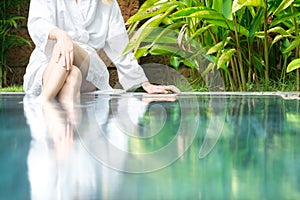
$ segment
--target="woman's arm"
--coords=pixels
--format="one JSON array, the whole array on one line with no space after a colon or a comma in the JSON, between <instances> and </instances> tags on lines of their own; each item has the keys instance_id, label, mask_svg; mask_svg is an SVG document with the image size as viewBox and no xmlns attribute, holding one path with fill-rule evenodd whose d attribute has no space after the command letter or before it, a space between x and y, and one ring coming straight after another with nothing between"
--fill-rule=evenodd
<instances>
[{"instance_id":1,"label":"woman's arm","mask_svg":"<svg viewBox=\"0 0 300 200\"><path fill-rule=\"evenodd\" d=\"M127 32L125 28L124 21L117 3L115 1L112 5L112 9L108 29L108 34L106 44L104 48L105 51L117 68L118 70L119 80L121 84L125 90L133 90L141 86L148 93L158 93L165 94L170 92L177 93L181 92L176 87L172 86L157 86L150 83L147 78L142 68L134 57L132 51L125 55L122 55L123 51L128 43L128 37Z\"/></svg>"},{"instance_id":2,"label":"woman's arm","mask_svg":"<svg viewBox=\"0 0 300 200\"><path fill-rule=\"evenodd\" d=\"M31 38L33 41L35 45L40 51L45 52L50 49L47 48L49 41L48 39L50 31L56 28L56 15L55 13L56 1L38 0L31 0L30 3L29 13L28 20L28 25L27 23L29 33Z\"/></svg>"}]
</instances>

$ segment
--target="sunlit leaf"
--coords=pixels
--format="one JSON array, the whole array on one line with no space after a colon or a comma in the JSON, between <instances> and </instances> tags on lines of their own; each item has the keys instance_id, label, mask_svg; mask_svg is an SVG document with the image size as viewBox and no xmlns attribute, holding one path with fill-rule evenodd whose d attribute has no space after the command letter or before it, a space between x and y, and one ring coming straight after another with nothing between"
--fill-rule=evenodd
<instances>
[{"instance_id":1,"label":"sunlit leaf","mask_svg":"<svg viewBox=\"0 0 300 200\"><path fill-rule=\"evenodd\" d=\"M289 65L287 67L287 73L291 72L292 71L300 68L300 59L298 59L300 58L296 59L289 63Z\"/></svg>"},{"instance_id":2,"label":"sunlit leaf","mask_svg":"<svg viewBox=\"0 0 300 200\"><path fill-rule=\"evenodd\" d=\"M123 55L134 49L134 53L136 52L141 43L142 42L143 42L145 38L147 38L156 27L158 27L158 26L164 18L168 16L170 12L174 9L175 6L173 6L167 12L162 15L159 15L151 18L141 26L141 27L132 37L130 41L126 47L123 52ZM146 30L148 31L145 31Z\"/></svg>"},{"instance_id":3,"label":"sunlit leaf","mask_svg":"<svg viewBox=\"0 0 300 200\"><path fill-rule=\"evenodd\" d=\"M172 14L170 17L174 19L187 17L196 12L203 10L213 10L208 8L201 6L198 7L191 7L180 10Z\"/></svg>"},{"instance_id":4,"label":"sunlit leaf","mask_svg":"<svg viewBox=\"0 0 300 200\"><path fill-rule=\"evenodd\" d=\"M200 10L202 11L198 11L190 15L190 17L195 17L203 19L203 18L206 19L221 20L226 20L226 18L221 14L215 11L211 10Z\"/></svg>"},{"instance_id":5,"label":"sunlit leaf","mask_svg":"<svg viewBox=\"0 0 300 200\"><path fill-rule=\"evenodd\" d=\"M296 17L300 16L300 12L296 12L291 14L286 14L278 16L276 16L276 17L272 22L270 25L270 27L272 27L278 25L278 24L286 22L293 19L295 17Z\"/></svg>"},{"instance_id":6,"label":"sunlit leaf","mask_svg":"<svg viewBox=\"0 0 300 200\"><path fill-rule=\"evenodd\" d=\"M178 47L176 47L165 45L156 44L154 45L153 45L150 51L151 54L154 55L166 55L170 56L177 55L178 51L179 51Z\"/></svg>"},{"instance_id":7,"label":"sunlit leaf","mask_svg":"<svg viewBox=\"0 0 300 200\"><path fill-rule=\"evenodd\" d=\"M210 28L217 26L213 24L208 24L210 25L204 26L196 30L192 35L190 39L193 39L197 37L205 32Z\"/></svg>"},{"instance_id":8,"label":"sunlit leaf","mask_svg":"<svg viewBox=\"0 0 300 200\"><path fill-rule=\"evenodd\" d=\"M215 45L208 50L207 53L208 55L213 54L219 51L221 49L219 48L224 48L228 43L231 38L229 36L224 43L224 41L222 41L220 42Z\"/></svg>"},{"instance_id":9,"label":"sunlit leaf","mask_svg":"<svg viewBox=\"0 0 300 200\"><path fill-rule=\"evenodd\" d=\"M207 67L201 74L202 78L203 77L214 69L214 64L213 63L209 63Z\"/></svg>"},{"instance_id":10,"label":"sunlit leaf","mask_svg":"<svg viewBox=\"0 0 300 200\"><path fill-rule=\"evenodd\" d=\"M211 19L226 20L226 18L220 13L219 13L212 9L204 7L190 7L192 8L188 8L181 10L180 10L171 15L171 18L175 19L173 20L177 19L189 17L194 17L202 19L203 18L207 19Z\"/></svg>"},{"instance_id":11,"label":"sunlit leaf","mask_svg":"<svg viewBox=\"0 0 300 200\"><path fill-rule=\"evenodd\" d=\"M275 28L270 28L268 31L268 33L277 33L283 35L291 35L291 34L287 32L284 28L280 27L273 27Z\"/></svg>"},{"instance_id":12,"label":"sunlit leaf","mask_svg":"<svg viewBox=\"0 0 300 200\"><path fill-rule=\"evenodd\" d=\"M152 17L156 16L170 10L170 8L171 8L175 9L178 6L182 4L182 3L175 1L171 1L173 2L158 4L143 10L139 10L136 14L130 17L126 22L126 24L129 24L146 19Z\"/></svg>"},{"instance_id":13,"label":"sunlit leaf","mask_svg":"<svg viewBox=\"0 0 300 200\"><path fill-rule=\"evenodd\" d=\"M145 2L141 5L139 10L145 10L149 8L150 7L154 7L152 6L156 4L160 1L156 0L145 0L147 1L143 1Z\"/></svg>"},{"instance_id":14,"label":"sunlit leaf","mask_svg":"<svg viewBox=\"0 0 300 200\"><path fill-rule=\"evenodd\" d=\"M281 12L291 5L294 1L295 0L282 0L282 1L275 11L274 11L273 15L275 15Z\"/></svg>"},{"instance_id":15,"label":"sunlit leaf","mask_svg":"<svg viewBox=\"0 0 300 200\"><path fill-rule=\"evenodd\" d=\"M232 20L232 0L214 0L213 3L213 9L214 9L218 12L220 13L226 18L230 20Z\"/></svg>"},{"instance_id":16,"label":"sunlit leaf","mask_svg":"<svg viewBox=\"0 0 300 200\"><path fill-rule=\"evenodd\" d=\"M150 45L146 45L148 46L144 46L137 49L134 55L136 59L143 57L141 56L146 56L149 52Z\"/></svg>"},{"instance_id":17,"label":"sunlit leaf","mask_svg":"<svg viewBox=\"0 0 300 200\"><path fill-rule=\"evenodd\" d=\"M266 7L265 1L263 0L234 0L233 2L232 9L232 13L235 13L236 12L243 7L248 6L262 7Z\"/></svg>"},{"instance_id":18,"label":"sunlit leaf","mask_svg":"<svg viewBox=\"0 0 300 200\"><path fill-rule=\"evenodd\" d=\"M230 60L235 53L236 53L236 49L231 49L229 50L228 50L221 54L221 55L218 60L217 67L219 69L225 64L230 61Z\"/></svg>"}]
</instances>

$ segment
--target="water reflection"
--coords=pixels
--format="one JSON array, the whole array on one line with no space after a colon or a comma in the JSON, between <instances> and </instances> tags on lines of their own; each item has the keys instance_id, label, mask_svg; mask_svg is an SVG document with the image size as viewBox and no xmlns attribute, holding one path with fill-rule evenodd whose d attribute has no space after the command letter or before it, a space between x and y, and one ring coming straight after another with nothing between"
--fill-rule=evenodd
<instances>
[{"instance_id":1,"label":"water reflection","mask_svg":"<svg viewBox=\"0 0 300 200\"><path fill-rule=\"evenodd\" d=\"M42 105L34 103L29 97L25 96L24 101L24 109L27 122L30 127L32 139L30 151L28 157L28 172L31 189L31 197L36 198L62 199L85 198L108 198L120 197L120 193L124 192L130 197L130 193L120 189L123 179L127 175L121 172L142 173L160 169L171 164L184 154L193 141L196 134L199 122L194 116L198 110L194 107L199 103L188 98L183 104L173 95L160 96L156 95L152 96L146 95L133 96L99 95L85 95L80 105L65 105L55 101ZM184 118L187 114L191 117Z\"/></svg>"},{"instance_id":2,"label":"water reflection","mask_svg":"<svg viewBox=\"0 0 300 200\"><path fill-rule=\"evenodd\" d=\"M82 150L74 132L81 119L81 108L67 105L62 105L55 101L42 105L35 103L29 98L24 97L24 109L28 124L30 125L32 139L31 146L28 156L28 173L31 189L31 195L32 199L74 199L79 194L84 196L89 195L89 191L95 189L93 183L95 171L93 164L87 159L86 152Z\"/></svg>"},{"instance_id":3,"label":"water reflection","mask_svg":"<svg viewBox=\"0 0 300 200\"><path fill-rule=\"evenodd\" d=\"M86 149L96 159L106 165L114 169L125 172L138 173L151 172L165 167L171 164L179 158L189 147L193 141L197 133L199 121L198 114L199 113L197 98L179 99L172 95L163 96L155 95L151 95L129 96L124 95L120 96L108 97L102 96L95 101L92 106L88 106L86 110L87 114L82 125L78 130L80 138ZM125 162L121 162L123 158ZM183 144L178 146L181 142Z\"/></svg>"},{"instance_id":4,"label":"water reflection","mask_svg":"<svg viewBox=\"0 0 300 200\"><path fill-rule=\"evenodd\" d=\"M31 188L31 197L48 199L121 199L189 199L298 199L300 195L300 176L298 172L300 164L299 134L300 126L300 102L295 100L287 101L275 96L186 95L182 96L169 96L163 99L159 96L90 94L84 96L80 105L74 106L62 105L55 101L43 106L28 102L24 99L24 106L27 122L30 126L32 139L28 160L28 172Z\"/></svg>"}]
</instances>

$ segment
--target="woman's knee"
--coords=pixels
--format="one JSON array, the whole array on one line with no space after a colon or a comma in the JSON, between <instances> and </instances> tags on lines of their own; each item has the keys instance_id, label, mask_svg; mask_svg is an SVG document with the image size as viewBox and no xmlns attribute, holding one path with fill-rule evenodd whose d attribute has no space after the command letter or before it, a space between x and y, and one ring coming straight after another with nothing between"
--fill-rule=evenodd
<instances>
[{"instance_id":1,"label":"woman's knee","mask_svg":"<svg viewBox=\"0 0 300 200\"><path fill-rule=\"evenodd\" d=\"M82 74L79 68L75 66L72 66L72 68L69 73L66 79L66 84L67 84L71 87L75 87L80 88L80 87L82 83Z\"/></svg>"}]
</instances>

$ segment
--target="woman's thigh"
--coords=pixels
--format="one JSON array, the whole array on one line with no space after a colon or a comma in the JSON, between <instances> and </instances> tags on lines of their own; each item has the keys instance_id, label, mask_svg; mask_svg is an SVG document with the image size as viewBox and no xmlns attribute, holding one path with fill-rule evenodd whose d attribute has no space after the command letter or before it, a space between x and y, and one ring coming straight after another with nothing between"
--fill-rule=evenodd
<instances>
[{"instance_id":1,"label":"woman's thigh","mask_svg":"<svg viewBox=\"0 0 300 200\"><path fill-rule=\"evenodd\" d=\"M89 68L90 60L89 54L82 48L79 45L75 44L74 45L74 65L76 65L80 70L82 74L83 79L82 81L81 92L88 92L95 91L96 89L96 87L91 83L86 80Z\"/></svg>"},{"instance_id":2,"label":"woman's thigh","mask_svg":"<svg viewBox=\"0 0 300 200\"><path fill-rule=\"evenodd\" d=\"M87 75L89 67L90 62L89 55L85 50L78 45L79 44L74 43L74 62L73 64L79 68L82 74L84 80L87 76Z\"/></svg>"}]
</instances>

